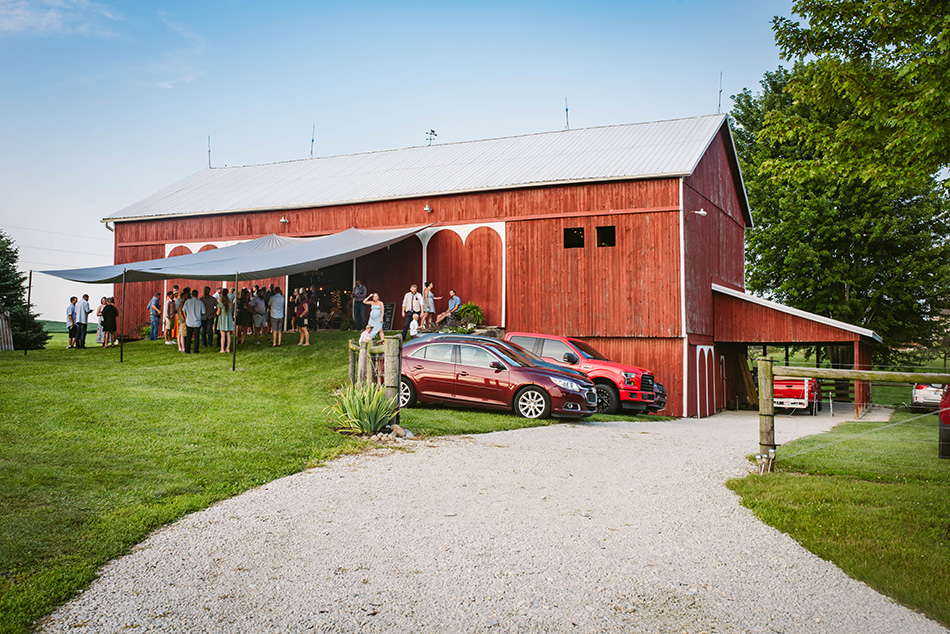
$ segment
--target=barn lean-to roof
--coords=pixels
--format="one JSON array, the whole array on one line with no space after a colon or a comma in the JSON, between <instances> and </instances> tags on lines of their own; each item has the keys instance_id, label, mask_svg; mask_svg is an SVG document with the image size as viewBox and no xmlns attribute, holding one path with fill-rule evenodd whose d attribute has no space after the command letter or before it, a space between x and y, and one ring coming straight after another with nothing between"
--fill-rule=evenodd
<instances>
[{"instance_id":1,"label":"barn lean-to roof","mask_svg":"<svg viewBox=\"0 0 950 634\"><path fill-rule=\"evenodd\" d=\"M309 159L258 165L206 169L183 179L103 219L107 222L270 210L295 209L428 196L602 181L681 177L690 175L717 134L723 129L733 143L725 115L707 116L637 124L617 125ZM740 174L737 187L744 214L751 219ZM739 174L738 164L731 167Z\"/></svg>"}]
</instances>

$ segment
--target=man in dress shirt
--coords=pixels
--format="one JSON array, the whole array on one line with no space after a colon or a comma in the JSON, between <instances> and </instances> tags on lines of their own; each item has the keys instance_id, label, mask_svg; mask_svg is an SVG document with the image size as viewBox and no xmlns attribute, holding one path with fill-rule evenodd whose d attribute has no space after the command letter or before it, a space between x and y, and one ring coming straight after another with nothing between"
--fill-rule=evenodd
<instances>
[{"instance_id":1,"label":"man in dress shirt","mask_svg":"<svg viewBox=\"0 0 950 634\"><path fill-rule=\"evenodd\" d=\"M404 319L404 327L402 331L402 335L403 341L406 341L413 315L417 316L421 314L423 299L422 295L418 292L418 288L416 284L412 284L409 291L405 295L402 303L401 312Z\"/></svg>"}]
</instances>

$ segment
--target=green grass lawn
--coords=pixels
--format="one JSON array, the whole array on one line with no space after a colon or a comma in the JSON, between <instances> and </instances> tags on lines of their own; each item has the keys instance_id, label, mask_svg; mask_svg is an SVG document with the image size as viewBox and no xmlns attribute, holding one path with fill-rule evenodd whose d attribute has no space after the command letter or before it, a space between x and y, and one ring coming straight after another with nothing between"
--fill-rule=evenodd
<instances>
[{"instance_id":1,"label":"green grass lawn","mask_svg":"<svg viewBox=\"0 0 950 634\"><path fill-rule=\"evenodd\" d=\"M781 447L776 473L733 480L727 484L760 519L789 535L817 555L832 562L853 577L944 624L950 626L950 461L937 459L937 416L918 415L898 410L889 423L845 422L828 433L796 440Z\"/></svg>"},{"instance_id":2,"label":"green grass lawn","mask_svg":"<svg viewBox=\"0 0 950 634\"><path fill-rule=\"evenodd\" d=\"M125 552L155 528L228 497L367 445L365 441L336 433L324 414L332 393L346 378L346 343L355 333L313 332L310 347L297 347L297 335L285 336L283 348L249 344L239 347L237 371L231 372L231 357L209 349L187 357L159 341L126 344L124 363L119 364L119 348L102 349L89 342L87 350L68 350L65 333L56 333L45 351L0 353L0 398L4 404L0 424L0 632L28 632L31 624L93 580L100 565ZM548 424L555 421L529 421L510 414L422 406L402 413L402 424L418 435L470 434Z\"/></svg>"}]
</instances>

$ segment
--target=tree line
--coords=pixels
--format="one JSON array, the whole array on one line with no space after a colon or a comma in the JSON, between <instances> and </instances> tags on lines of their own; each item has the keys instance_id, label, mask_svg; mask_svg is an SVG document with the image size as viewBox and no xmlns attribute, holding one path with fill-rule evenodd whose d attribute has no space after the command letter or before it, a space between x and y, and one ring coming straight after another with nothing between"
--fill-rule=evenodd
<instances>
[{"instance_id":1,"label":"tree line","mask_svg":"<svg viewBox=\"0 0 950 634\"><path fill-rule=\"evenodd\" d=\"M886 365L916 362L929 351L942 348L946 360L948 319L950 312L950 222L948 218L947 168L950 158L950 24L945 3L917 0L797 0L791 11L805 23L781 16L773 19L773 30L783 58L792 65L764 73L759 93L746 89L735 96L730 118L755 225L746 233L747 289L785 304L876 331L885 343L875 347L875 363ZM849 364L851 351L833 347L832 361Z\"/></svg>"}]
</instances>

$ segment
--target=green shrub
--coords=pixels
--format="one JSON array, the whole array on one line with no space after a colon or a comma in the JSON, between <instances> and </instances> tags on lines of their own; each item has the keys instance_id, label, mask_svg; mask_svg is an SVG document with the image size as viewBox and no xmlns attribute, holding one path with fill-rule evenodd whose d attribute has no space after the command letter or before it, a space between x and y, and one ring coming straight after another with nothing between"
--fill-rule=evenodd
<instances>
[{"instance_id":1,"label":"green shrub","mask_svg":"<svg viewBox=\"0 0 950 634\"><path fill-rule=\"evenodd\" d=\"M355 320L351 317L344 317L341 322L340 327L340 331L347 331L355 329Z\"/></svg>"},{"instance_id":2,"label":"green shrub","mask_svg":"<svg viewBox=\"0 0 950 634\"><path fill-rule=\"evenodd\" d=\"M482 323L484 319L483 313L480 307L472 301L461 306L458 311L458 319L461 324L470 324L478 325Z\"/></svg>"},{"instance_id":3,"label":"green shrub","mask_svg":"<svg viewBox=\"0 0 950 634\"><path fill-rule=\"evenodd\" d=\"M375 434L387 426L397 413L396 400L386 397L384 386L372 384L348 384L339 390L335 396L336 400L329 408L329 413L334 422L339 425L339 432L351 434Z\"/></svg>"}]
</instances>

